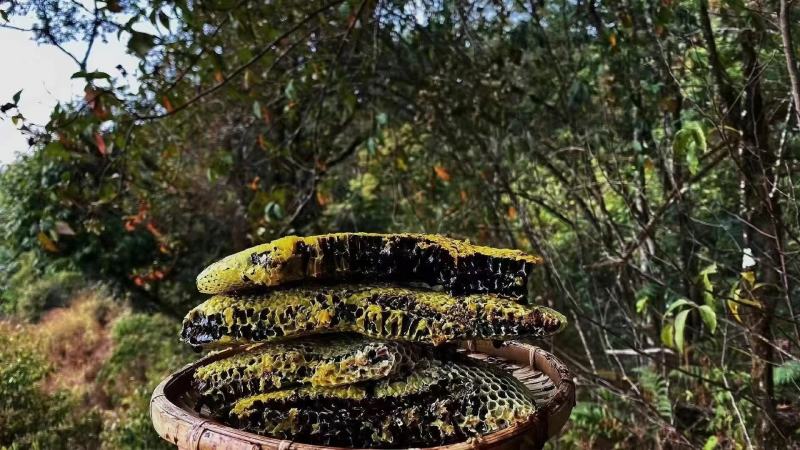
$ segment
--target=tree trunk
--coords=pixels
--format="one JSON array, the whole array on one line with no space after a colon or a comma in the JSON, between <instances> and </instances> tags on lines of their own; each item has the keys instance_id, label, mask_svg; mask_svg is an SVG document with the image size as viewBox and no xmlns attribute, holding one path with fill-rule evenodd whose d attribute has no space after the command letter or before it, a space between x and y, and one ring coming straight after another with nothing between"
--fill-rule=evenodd
<instances>
[{"instance_id":1,"label":"tree trunk","mask_svg":"<svg viewBox=\"0 0 800 450\"><path fill-rule=\"evenodd\" d=\"M778 197L771 195L771 188L775 181L774 168L776 157L768 142L768 122L763 110L761 87L761 76L763 69L758 60L755 44L757 37L754 32L744 31L742 42L743 71L748 76L745 88L744 105L745 116L741 121L743 148L741 164L745 181L745 202L747 222L745 226L745 243L751 250L756 263L754 270L757 283L763 283L763 287L751 292L752 299L761 303L762 308L749 308L749 336L752 354L751 367L752 392L760 410L756 425L756 439L760 447L765 449L776 448L781 439L781 433L775 422L775 412L773 378L773 363L774 359L772 325L777 301L781 298L780 291L781 276L779 271L783 236L781 221L781 209Z\"/></svg>"},{"instance_id":2,"label":"tree trunk","mask_svg":"<svg viewBox=\"0 0 800 450\"><path fill-rule=\"evenodd\" d=\"M772 325L777 301L780 297L781 275L779 271L783 244L783 230L779 198L770 194L775 180L774 168L777 157L768 140L768 118L764 115L761 82L763 68L758 59L757 43L764 39L762 26L756 22L757 31L748 28L740 33L743 71L746 77L745 93L739 97L720 60L708 11L708 0L698 0L700 20L715 84L723 103L722 122L741 131L741 141L738 165L741 171L743 186L743 238L745 247L750 249L756 265L747 269L754 271L755 279L762 287L745 294L760 304L761 308L749 307L747 313L747 328L751 351L751 387L758 409L756 428L756 444L763 449L781 448L777 444L783 440L780 427L776 426L772 364L774 360Z\"/></svg>"}]
</instances>

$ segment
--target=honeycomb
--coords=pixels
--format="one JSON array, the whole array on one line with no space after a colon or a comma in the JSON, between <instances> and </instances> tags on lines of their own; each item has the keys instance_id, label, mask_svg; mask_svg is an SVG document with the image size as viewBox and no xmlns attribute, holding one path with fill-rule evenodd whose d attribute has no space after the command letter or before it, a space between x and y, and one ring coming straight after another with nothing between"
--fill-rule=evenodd
<instances>
[{"instance_id":1,"label":"honeycomb","mask_svg":"<svg viewBox=\"0 0 800 450\"><path fill-rule=\"evenodd\" d=\"M231 421L242 429L279 438L297 440L311 444L348 447L373 448L424 447L445 445L500 430L526 420L537 410L524 385L509 374L475 361L459 359L449 361L433 360L419 365L405 378L398 380L384 380L338 387L305 387L283 390L241 399L230 411Z\"/></svg>"},{"instance_id":2,"label":"honeycomb","mask_svg":"<svg viewBox=\"0 0 800 450\"><path fill-rule=\"evenodd\" d=\"M564 315L545 307L519 305L491 294L455 297L443 292L387 286L336 286L332 287L301 287L241 296L229 295L214 296L188 313L183 322L182 339L193 346L214 346L275 341L314 334L337 332L353 332L374 338L421 342L438 345L449 341L471 339L502 339L522 336L540 337L559 332L566 324Z\"/></svg>"},{"instance_id":3,"label":"honeycomb","mask_svg":"<svg viewBox=\"0 0 800 450\"><path fill-rule=\"evenodd\" d=\"M336 386L377 379L387 378L410 371L418 361L428 354L424 349L412 344L370 340L357 336L338 335L331 337L298 340L267 346L263 346L219 360L200 368L194 373L193 386L200 395L200 405L207 405L213 409L221 408L238 398L306 384L313 386Z\"/></svg>"},{"instance_id":4,"label":"honeycomb","mask_svg":"<svg viewBox=\"0 0 800 450\"><path fill-rule=\"evenodd\" d=\"M527 295L527 280L534 266L541 263L541 259L515 250L501 249L479 246L435 235L410 234L338 233L306 237L289 236L236 253L210 265L197 278L197 286L200 292L214 294L251 289L258 287L282 285L293 281L359 281L363 279L394 282L419 282L434 286L443 286L446 291L456 295L472 293L496 293L519 299Z\"/></svg>"},{"instance_id":5,"label":"honeycomb","mask_svg":"<svg viewBox=\"0 0 800 450\"><path fill-rule=\"evenodd\" d=\"M434 235L407 234L340 233L306 237L288 236L229 256L207 267L196 279L199 291L214 295L185 316L180 339L197 348L244 346L246 350L195 369L192 385L200 414L235 427L280 439L327 446L370 448L402 448L439 446L465 441L531 420L537 408L527 388L507 372L465 356L444 343L469 339L498 340L523 337L536 338L556 334L566 326L565 316L548 308L520 304L526 295L529 275L541 259L515 250L493 249Z\"/></svg>"}]
</instances>

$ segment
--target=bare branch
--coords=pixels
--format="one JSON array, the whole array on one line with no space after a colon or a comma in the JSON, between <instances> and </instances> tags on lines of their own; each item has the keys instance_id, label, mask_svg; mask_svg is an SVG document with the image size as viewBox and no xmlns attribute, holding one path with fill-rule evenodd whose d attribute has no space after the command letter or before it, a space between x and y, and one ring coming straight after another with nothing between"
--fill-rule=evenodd
<instances>
[{"instance_id":1,"label":"bare branch","mask_svg":"<svg viewBox=\"0 0 800 450\"><path fill-rule=\"evenodd\" d=\"M797 121L800 126L800 76L798 73L797 63L795 57L791 33L791 28L790 19L792 2L785 0L780 0L779 19L779 24L788 74L789 74L790 88L794 104L794 110L797 117Z\"/></svg>"},{"instance_id":2,"label":"bare branch","mask_svg":"<svg viewBox=\"0 0 800 450\"><path fill-rule=\"evenodd\" d=\"M335 0L316 10L299 22L273 40L244 64L238 67L228 75L220 82L212 87L201 92L186 102L176 107L171 111L161 114L143 116L135 115L136 119L141 120L152 120L159 119L173 115L183 110L205 97L215 92L227 84L233 79L242 74L245 70L258 62L271 51L283 40L290 36L320 14L345 0ZM275 66L283 57L297 45L300 41L297 42L280 53L268 70Z\"/></svg>"}]
</instances>

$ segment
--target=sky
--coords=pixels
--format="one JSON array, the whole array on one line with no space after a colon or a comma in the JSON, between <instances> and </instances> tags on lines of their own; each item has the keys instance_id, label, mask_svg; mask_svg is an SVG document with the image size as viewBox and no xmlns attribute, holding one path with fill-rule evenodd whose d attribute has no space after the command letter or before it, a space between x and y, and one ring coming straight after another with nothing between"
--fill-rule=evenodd
<instances>
[{"instance_id":1,"label":"sky","mask_svg":"<svg viewBox=\"0 0 800 450\"><path fill-rule=\"evenodd\" d=\"M71 80L70 76L78 70L75 62L52 45L39 45L31 39L30 33L0 27L0 61L4 62L4 68L0 72L0 104L10 102L14 94L21 89L20 110L25 117L37 124L46 124L52 109L58 101L65 102L83 95L84 80ZM99 70L114 76L120 72L115 67L120 63L130 74L135 72L137 60L126 53L126 46L111 35L108 43L96 42L88 63L90 71ZM17 153L29 151L26 139L12 123L10 118L0 118L0 167L12 161ZM82 54L83 45L74 44L67 46L68 50ZM24 19L18 20L12 19L13 25L21 27L30 26Z\"/></svg>"}]
</instances>

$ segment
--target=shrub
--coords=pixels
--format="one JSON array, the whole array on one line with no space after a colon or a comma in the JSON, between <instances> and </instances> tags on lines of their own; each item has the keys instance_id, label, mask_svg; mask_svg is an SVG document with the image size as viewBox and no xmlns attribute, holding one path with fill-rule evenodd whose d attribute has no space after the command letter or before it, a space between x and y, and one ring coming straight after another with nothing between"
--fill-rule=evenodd
<instances>
[{"instance_id":1,"label":"shrub","mask_svg":"<svg viewBox=\"0 0 800 450\"><path fill-rule=\"evenodd\" d=\"M176 368L182 366L191 359L190 353L177 339L179 324L168 317L158 314L129 313L121 317L114 323L112 331L113 351L101 371L100 378L111 400L113 411L108 415L102 438L104 446L117 449L162 448L171 448L165 441L161 440L152 427L149 416L149 401L151 393L161 379Z\"/></svg>"},{"instance_id":2,"label":"shrub","mask_svg":"<svg viewBox=\"0 0 800 450\"><path fill-rule=\"evenodd\" d=\"M76 394L85 394L90 397L87 401L97 404L104 404L105 395L102 390L96 387L95 379L111 351L111 324L124 310L101 285L81 290L71 301L69 307L53 309L44 314L34 328L39 350L58 371L57 375L49 377L48 383L61 388L69 388Z\"/></svg>"},{"instance_id":3,"label":"shrub","mask_svg":"<svg viewBox=\"0 0 800 450\"><path fill-rule=\"evenodd\" d=\"M31 252L26 252L6 269L7 273L3 292L0 296L2 303L2 312L7 315L30 321L38 320L44 311L55 307L64 306L80 287L85 286L85 281L79 272L68 270L60 270L56 268L43 272L36 269L35 254Z\"/></svg>"},{"instance_id":4,"label":"shrub","mask_svg":"<svg viewBox=\"0 0 800 450\"><path fill-rule=\"evenodd\" d=\"M99 444L97 437L101 428L100 416L97 410L82 408L76 398L67 391L60 390L51 394L42 389L42 382L51 369L47 363L35 350L30 341L28 330L24 327L15 327L5 324L0 324L0 370L0 446L7 446L13 449L19 448L48 449L69 449L96 448Z\"/></svg>"}]
</instances>

